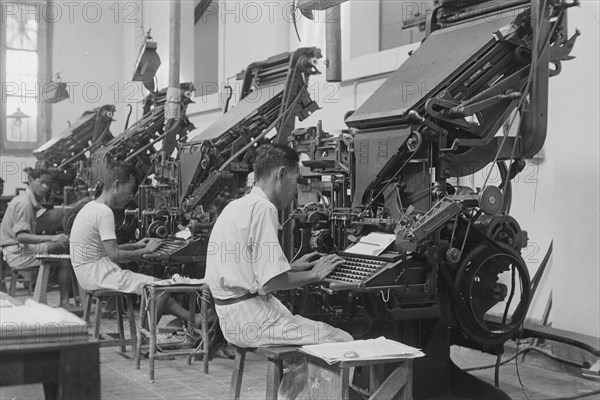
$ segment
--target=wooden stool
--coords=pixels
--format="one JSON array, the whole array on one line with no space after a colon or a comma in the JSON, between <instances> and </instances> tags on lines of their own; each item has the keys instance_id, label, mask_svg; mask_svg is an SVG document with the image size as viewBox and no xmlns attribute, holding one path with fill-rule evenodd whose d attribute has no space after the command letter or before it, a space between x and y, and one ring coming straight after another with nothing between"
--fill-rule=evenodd
<instances>
[{"instance_id":1,"label":"wooden stool","mask_svg":"<svg viewBox=\"0 0 600 400\"><path fill-rule=\"evenodd\" d=\"M244 367L246 353L250 352L267 358L268 364L267 369L266 400L276 400L279 387L283 374L283 360L288 359L293 359L304 356L297 352L298 346L275 347L242 348L235 346L235 363L232 375L230 390L230 399L239 400L240 396Z\"/></svg>"},{"instance_id":2,"label":"wooden stool","mask_svg":"<svg viewBox=\"0 0 600 400\"><path fill-rule=\"evenodd\" d=\"M71 284L71 288L73 293L73 297L75 301L75 306L79 307L81 300L79 286L72 266L70 262L70 256L67 254L39 254L35 256L40 262L39 271L36 282L36 286L34 292L33 299L42 304L47 304L47 289L50 272L52 268L70 268Z\"/></svg>"},{"instance_id":3,"label":"wooden stool","mask_svg":"<svg viewBox=\"0 0 600 400\"><path fill-rule=\"evenodd\" d=\"M150 284L143 287L140 309L140 328L138 331L138 343L140 344L135 354L136 365L136 369L140 370L142 343L144 338L148 339L149 355L149 376L150 380L154 380L155 367L154 362L157 357L157 348L162 354L175 355L187 355L187 362L189 366L194 355L203 353L204 373L209 374L209 339L208 316L209 302L204 300L204 293L210 293L207 286L203 284L195 285L179 285L163 286ZM157 300L159 296L164 295L168 296L172 293L190 293L188 326L192 326L195 322L195 312L197 299L201 299L200 311L201 315L201 325L202 339L200 344L197 348L168 350L168 345L158 344L156 336L158 320L157 319ZM147 322L148 329L145 328Z\"/></svg>"},{"instance_id":4,"label":"wooden stool","mask_svg":"<svg viewBox=\"0 0 600 400\"><path fill-rule=\"evenodd\" d=\"M333 399L348 400L350 387L349 376L349 367L369 367L370 387L370 395L369 400L382 400L393 399L412 400L412 359L399 357L380 360L354 360L342 361L331 365L317 357L307 354L308 364L308 383L310 400ZM399 364L384 381L384 365L388 363L394 363Z\"/></svg>"},{"instance_id":5,"label":"wooden stool","mask_svg":"<svg viewBox=\"0 0 600 400\"><path fill-rule=\"evenodd\" d=\"M115 291L100 290L98 291L86 292L86 296L84 312L84 319L89 327L90 323L90 314L92 303L96 299L95 315L94 338L99 340L100 347L121 346L121 352L126 352L126 345L132 344L132 352L135 356L137 345L137 334L134 310L135 294ZM105 334L101 332L102 299L114 298L116 303L117 319L119 337L115 338L109 334ZM123 299L127 299L127 305L130 334L130 339L126 339L123 324Z\"/></svg>"},{"instance_id":6,"label":"wooden stool","mask_svg":"<svg viewBox=\"0 0 600 400\"><path fill-rule=\"evenodd\" d=\"M4 262L3 257L2 251L0 249L0 292L8 293L8 286L6 285L6 281L9 276L11 276L11 272L10 269L6 263Z\"/></svg>"},{"instance_id":7,"label":"wooden stool","mask_svg":"<svg viewBox=\"0 0 600 400\"><path fill-rule=\"evenodd\" d=\"M19 269L10 268L11 272L11 278L8 295L14 298L16 290L16 285L18 281L23 282L27 287L28 295L31 295L32 282L36 280L35 276L38 272L40 267L38 266L35 266L27 268ZM25 278L20 276L20 272L28 272L31 274L29 278Z\"/></svg>"}]
</instances>

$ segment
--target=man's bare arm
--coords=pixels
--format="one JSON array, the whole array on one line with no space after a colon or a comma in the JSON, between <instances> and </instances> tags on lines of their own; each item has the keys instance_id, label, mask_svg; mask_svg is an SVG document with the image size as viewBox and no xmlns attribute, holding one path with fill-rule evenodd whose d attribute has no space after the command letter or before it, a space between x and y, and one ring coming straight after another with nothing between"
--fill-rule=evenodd
<instances>
[{"instance_id":1,"label":"man's bare arm","mask_svg":"<svg viewBox=\"0 0 600 400\"><path fill-rule=\"evenodd\" d=\"M34 234L27 232L19 232L16 237L19 243L28 244L36 244L50 242L54 241L59 242L67 242L69 237L63 234L51 235L42 235Z\"/></svg>"},{"instance_id":2,"label":"man's bare arm","mask_svg":"<svg viewBox=\"0 0 600 400\"><path fill-rule=\"evenodd\" d=\"M344 260L340 257L336 255L329 255L319 259L311 270L305 271L288 271L271 278L263 287L264 291L284 290L293 289L308 284L321 281L327 276L339 265L343 264Z\"/></svg>"},{"instance_id":3,"label":"man's bare arm","mask_svg":"<svg viewBox=\"0 0 600 400\"><path fill-rule=\"evenodd\" d=\"M102 242L106 253L110 260L116 263L123 263L137 260L145 254L153 252L161 243L160 239L150 239L144 247L131 250L123 248L117 244L116 239L109 240L103 241Z\"/></svg>"}]
</instances>

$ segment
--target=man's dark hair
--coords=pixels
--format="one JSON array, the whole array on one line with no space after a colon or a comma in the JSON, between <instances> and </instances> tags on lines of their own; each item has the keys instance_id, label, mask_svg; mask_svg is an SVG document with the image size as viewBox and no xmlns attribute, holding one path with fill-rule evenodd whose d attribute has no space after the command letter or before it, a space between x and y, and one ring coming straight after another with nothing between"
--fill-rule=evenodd
<instances>
[{"instance_id":1,"label":"man's dark hair","mask_svg":"<svg viewBox=\"0 0 600 400\"><path fill-rule=\"evenodd\" d=\"M26 168L25 171L26 172L29 179L34 179L32 180L38 179L42 177L45 177L50 180L53 180L54 176L54 174L49 170L45 168Z\"/></svg>"},{"instance_id":2,"label":"man's dark hair","mask_svg":"<svg viewBox=\"0 0 600 400\"><path fill-rule=\"evenodd\" d=\"M124 183L128 181L133 178L135 181L136 188L139 184L139 172L135 165L118 161L112 163L109 167L105 173L103 177L103 189L106 190L112 188L114 182L118 180L120 183Z\"/></svg>"},{"instance_id":3,"label":"man's dark hair","mask_svg":"<svg viewBox=\"0 0 600 400\"><path fill-rule=\"evenodd\" d=\"M268 176L271 171L282 166L289 168L294 167L298 167L299 160L299 156L297 152L291 148L287 146L279 144L266 144L258 147L255 160L253 167L254 171L254 177L255 181Z\"/></svg>"}]
</instances>

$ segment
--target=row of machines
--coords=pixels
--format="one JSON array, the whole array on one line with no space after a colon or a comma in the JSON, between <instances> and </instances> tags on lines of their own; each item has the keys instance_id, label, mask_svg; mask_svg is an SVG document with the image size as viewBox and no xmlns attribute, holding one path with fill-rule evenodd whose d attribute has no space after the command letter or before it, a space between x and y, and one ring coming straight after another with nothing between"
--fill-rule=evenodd
<instances>
[{"instance_id":1,"label":"row of machines","mask_svg":"<svg viewBox=\"0 0 600 400\"><path fill-rule=\"evenodd\" d=\"M507 395L458 369L450 358L450 345L458 344L501 355L505 341L519 335L531 299L529 273L520 251L527 246L527 233L510 214L511 180L525 168L525 160L541 151L547 132L548 78L560 74L562 61L568 60L576 38L567 36L566 11L575 4L560 0L538 1L513 0L503 1L432 1L433 9L405 23L405 27L418 26L428 34L419 48L357 109L347 114L343 132L332 135L320 124L296 129L296 120L302 121L320 108L307 91L310 77L319 73L320 49L308 47L252 63L238 77L242 82L239 102L202 132L188 140L191 125L184 113L190 96L183 96L181 117L165 127L163 118L164 93L150 96L142 119L113 139L100 122L88 122L94 133L76 134L61 149L70 148L68 154L54 155L56 146L47 146L43 155L55 165L101 165L116 159L134 161L144 177L153 177L140 186L136 204L123 212L122 226L136 227L132 238L163 237L163 245L145 261L160 266L157 275L167 266L192 277L203 277L211 228L225 204L246 194L256 147L268 143L288 144L302 154L302 181L295 206L281 212L281 244L290 260L311 251L341 254L346 261L321 283L278 295L293 312L338 326L358 338L386 336L423 349L427 356L414 362L414 399L449 397L507 399ZM475 185L460 185L468 176L494 168L503 179L498 186L490 185L488 173ZM370 236L383 239L378 252L356 251ZM190 239L180 239L175 234L187 227Z\"/></svg>"},{"instance_id":2,"label":"row of machines","mask_svg":"<svg viewBox=\"0 0 600 400\"><path fill-rule=\"evenodd\" d=\"M198 257L195 261L202 269L211 227L223 206L246 193L255 148L265 143L287 143L303 155L302 182L295 206L281 213L281 243L290 260L309 251L336 252L347 260L320 284L277 295L295 312L343 328L359 339L383 335L422 348L427 356L415 361L414 398L426 399L452 395L467 398L506 399L507 395L461 371L450 360L450 345L458 344L501 355L505 341L519 335L530 303L530 277L521 252L527 245L527 233L510 214L511 181L525 167L525 160L541 151L547 131L548 79L560 73L562 61L568 60L577 35L567 38L566 10L575 3L552 1L536 7L527 1L487 2L459 2L441 1L433 11L411 23L422 26L428 35L419 48L356 110L347 114L342 134L329 135L321 124L294 130L295 118L301 120L319 109L306 90L310 76L317 73L316 64L321 55L317 48L304 48L249 65L243 74L241 101L206 130L181 146L176 161L163 160L164 184L146 188L140 217L151 235L157 234L151 227L161 226L160 235L169 235L179 226L187 226L194 234ZM353 253L354 247L373 233L390 240L381 253ZM487 177L474 188L458 183L485 169L497 169L503 181L494 187Z\"/></svg>"}]
</instances>

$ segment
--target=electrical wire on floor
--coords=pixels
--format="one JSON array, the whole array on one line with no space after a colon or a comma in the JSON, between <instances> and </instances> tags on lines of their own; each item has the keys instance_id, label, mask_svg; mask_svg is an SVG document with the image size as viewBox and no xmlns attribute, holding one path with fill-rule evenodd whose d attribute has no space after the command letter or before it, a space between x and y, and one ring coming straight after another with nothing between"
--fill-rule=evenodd
<instances>
[{"instance_id":1,"label":"electrical wire on floor","mask_svg":"<svg viewBox=\"0 0 600 400\"><path fill-rule=\"evenodd\" d=\"M499 365L504 365L508 363L518 356L526 352L531 351L535 351L557 361L561 362L574 367L583 368L587 368L587 365L577 363L557 356L544 350L534 346L528 346L523 348L517 353L506 359L501 361ZM475 367L464 369L464 371L474 371L488 369L496 367L496 363L491 365L488 365L479 367Z\"/></svg>"},{"instance_id":2,"label":"electrical wire on floor","mask_svg":"<svg viewBox=\"0 0 600 400\"><path fill-rule=\"evenodd\" d=\"M519 370L518 361L518 357L515 357L515 364L517 376L520 385L523 393L525 396L527 400L530 400L528 395L527 394L524 386L522 382ZM516 342L516 351L517 355L519 353L519 349L520 337L519 338Z\"/></svg>"},{"instance_id":3,"label":"electrical wire on floor","mask_svg":"<svg viewBox=\"0 0 600 400\"><path fill-rule=\"evenodd\" d=\"M551 398L545 399L539 399L542 400L573 400L582 399L591 396L600 394L600 390L597 390L597 391L586 393L583 394L570 397Z\"/></svg>"},{"instance_id":4,"label":"electrical wire on floor","mask_svg":"<svg viewBox=\"0 0 600 400\"><path fill-rule=\"evenodd\" d=\"M463 369L467 372L495 368L495 382L497 377L499 377L499 367L508 363L522 354L531 351L535 351L545 356L573 367L584 368L588 368L589 366L571 361L557 356L534 346L528 346L519 350L519 341L517 341L517 348L515 354L499 363L500 355L495 364L477 367L474 367ZM537 399L540 400L574 400L581 399L600 394L600 390L590 392L568 397ZM516 361L517 378L518 378L526 398L529 399L529 398L522 383L518 367L518 362Z\"/></svg>"}]
</instances>

